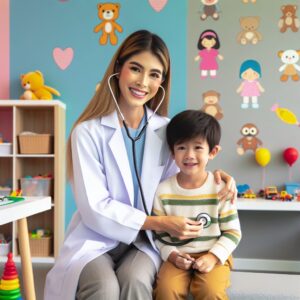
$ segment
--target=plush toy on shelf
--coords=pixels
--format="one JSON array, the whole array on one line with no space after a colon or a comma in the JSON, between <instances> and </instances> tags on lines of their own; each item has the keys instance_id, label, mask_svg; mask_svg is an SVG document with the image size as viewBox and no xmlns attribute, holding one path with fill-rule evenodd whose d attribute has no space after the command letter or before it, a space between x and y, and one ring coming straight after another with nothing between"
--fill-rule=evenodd
<instances>
[{"instance_id":1,"label":"plush toy on shelf","mask_svg":"<svg viewBox=\"0 0 300 300\"><path fill-rule=\"evenodd\" d=\"M53 97L52 93L53 94L60 97L60 93L55 89L44 84L44 79L43 74L39 71L33 71L35 72L30 72L26 74L22 74L20 77L22 86L25 90L25 92L21 95L20 99L27 100L51 100Z\"/></svg>"}]
</instances>

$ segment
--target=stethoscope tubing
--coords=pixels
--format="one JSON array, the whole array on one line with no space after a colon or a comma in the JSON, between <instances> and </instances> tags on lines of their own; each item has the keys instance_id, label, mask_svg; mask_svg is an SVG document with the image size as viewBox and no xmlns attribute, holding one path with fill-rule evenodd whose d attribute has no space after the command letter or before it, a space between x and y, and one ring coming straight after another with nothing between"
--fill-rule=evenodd
<instances>
[{"instance_id":1,"label":"stethoscope tubing","mask_svg":"<svg viewBox=\"0 0 300 300\"><path fill-rule=\"evenodd\" d=\"M118 75L120 73L115 73L110 75L108 79L108 85L112 96L119 114L122 120L123 125L125 129L126 133L132 144L132 149L134 168L135 174L138 184L142 202L145 213L149 216L151 216L147 208L145 198L141 181L138 171L136 157L136 149L135 144L145 133L150 120L154 115L157 111L162 103L165 97L165 89L160 85L161 90L162 89L163 93L162 97L158 105L151 116L147 119L147 113L145 108L146 122L140 131L135 138L131 136L123 114L122 113L115 96L111 86L110 82L113 77ZM185 240L178 242L170 242L163 239L152 230L155 238L164 244L174 246L182 246L187 244L193 241L193 238Z\"/></svg>"}]
</instances>

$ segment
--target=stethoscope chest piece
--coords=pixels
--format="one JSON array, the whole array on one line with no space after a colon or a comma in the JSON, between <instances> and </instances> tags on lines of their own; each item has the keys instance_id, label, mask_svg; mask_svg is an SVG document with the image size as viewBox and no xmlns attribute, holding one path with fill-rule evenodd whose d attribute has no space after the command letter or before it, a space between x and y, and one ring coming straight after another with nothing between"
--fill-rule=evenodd
<instances>
[{"instance_id":1,"label":"stethoscope chest piece","mask_svg":"<svg viewBox=\"0 0 300 300\"><path fill-rule=\"evenodd\" d=\"M196 219L197 221L201 221L202 225L203 223L203 228L206 228L210 226L211 222L211 217L206 213L201 213L197 215Z\"/></svg>"}]
</instances>

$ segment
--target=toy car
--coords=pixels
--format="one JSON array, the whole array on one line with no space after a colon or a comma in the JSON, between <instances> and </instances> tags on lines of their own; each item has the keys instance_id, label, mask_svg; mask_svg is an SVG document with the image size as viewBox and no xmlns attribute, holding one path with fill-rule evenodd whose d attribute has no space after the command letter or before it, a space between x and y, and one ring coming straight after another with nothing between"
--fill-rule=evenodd
<instances>
[{"instance_id":1,"label":"toy car","mask_svg":"<svg viewBox=\"0 0 300 300\"><path fill-rule=\"evenodd\" d=\"M284 190L280 192L280 194L279 198L283 201L292 201L293 197L294 196L288 193L286 193L288 192Z\"/></svg>"},{"instance_id":2,"label":"toy car","mask_svg":"<svg viewBox=\"0 0 300 300\"><path fill-rule=\"evenodd\" d=\"M252 199L256 198L256 194L250 189L245 192L243 197L247 199Z\"/></svg>"},{"instance_id":3,"label":"toy car","mask_svg":"<svg viewBox=\"0 0 300 300\"><path fill-rule=\"evenodd\" d=\"M269 186L271 187L266 187L265 190L264 194L266 199L270 199L275 200L278 198L278 192L277 187L273 186Z\"/></svg>"}]
</instances>

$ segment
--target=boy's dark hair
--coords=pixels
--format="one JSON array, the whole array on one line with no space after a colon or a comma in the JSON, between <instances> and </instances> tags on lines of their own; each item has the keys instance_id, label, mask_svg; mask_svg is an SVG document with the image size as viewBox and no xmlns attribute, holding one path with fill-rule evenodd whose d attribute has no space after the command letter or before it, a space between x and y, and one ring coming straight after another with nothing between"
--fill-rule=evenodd
<instances>
[{"instance_id":1,"label":"boy's dark hair","mask_svg":"<svg viewBox=\"0 0 300 300\"><path fill-rule=\"evenodd\" d=\"M166 133L167 135L167 141L170 149L173 154L174 152L174 146L179 143L187 141L194 138L198 137L202 138L206 140L209 146L209 152L211 152L214 147L219 144L221 136L221 128L219 122L215 118L208 114L202 111L198 110L185 110L172 118L167 127Z\"/></svg>"}]
</instances>

